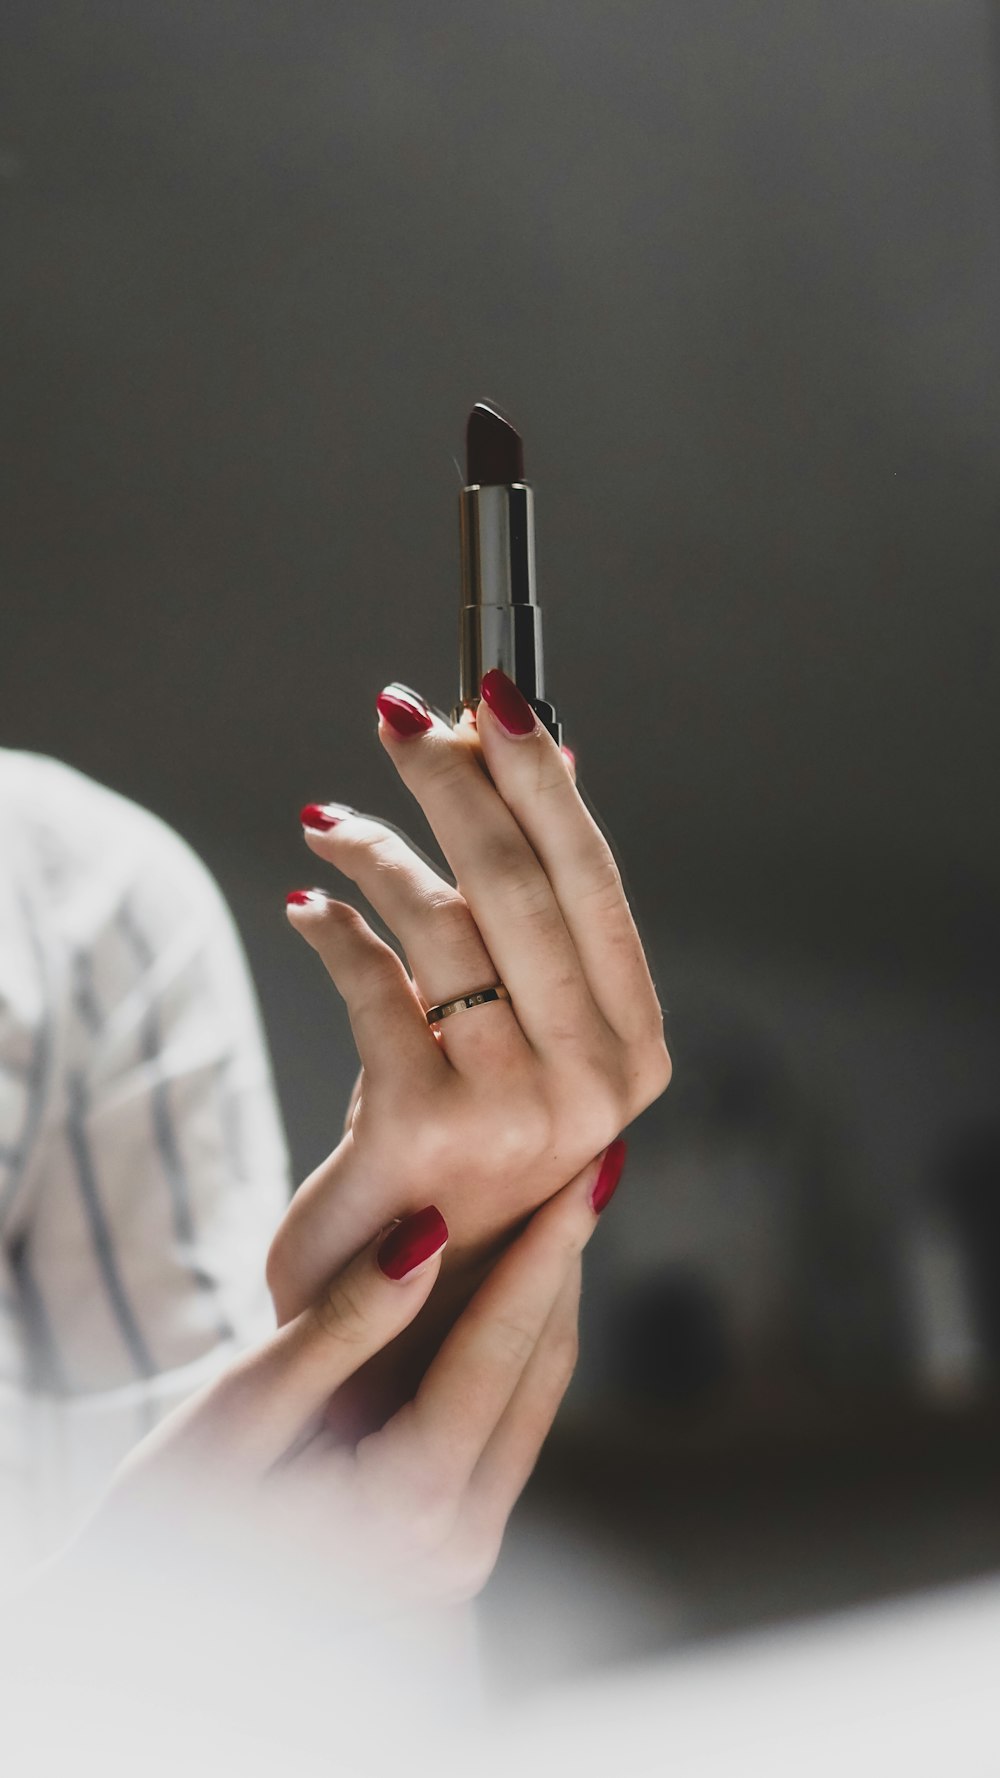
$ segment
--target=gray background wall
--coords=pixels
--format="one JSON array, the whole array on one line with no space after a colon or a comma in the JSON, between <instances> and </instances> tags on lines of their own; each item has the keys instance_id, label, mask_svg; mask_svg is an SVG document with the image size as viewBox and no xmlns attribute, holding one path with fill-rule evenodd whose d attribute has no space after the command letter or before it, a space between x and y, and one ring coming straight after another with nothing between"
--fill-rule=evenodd
<instances>
[{"instance_id":1,"label":"gray background wall","mask_svg":"<svg viewBox=\"0 0 1000 1778\"><path fill-rule=\"evenodd\" d=\"M447 702L454 686L455 470L466 406L482 392L504 401L522 424L541 509L541 563L554 679L590 790L621 836L638 898L655 922L702 916L855 956L862 942L914 970L947 957L980 974L979 914L1000 883L1000 832L994 816L1000 258L993 49L986 7L940 0L536 5L48 5L9 0L3 30L4 608L2 706L5 739L62 753L165 813L223 870L230 856L273 861L277 890L298 868L294 811L313 792L402 808L370 741L372 696L396 674Z\"/></svg>"},{"instance_id":2,"label":"gray background wall","mask_svg":"<svg viewBox=\"0 0 1000 1778\"><path fill-rule=\"evenodd\" d=\"M164 814L201 850L232 900L260 983L299 1174L330 1146L353 1071L346 1024L312 958L284 926L283 891L311 875L295 819L302 801L332 796L384 813L427 840L374 741L373 697L397 676L446 705L454 692L457 471L465 410L484 394L518 418L537 495L551 681L588 789L617 838L670 1016L677 1084L636 1132L633 1185L605 1239L588 1312L596 1329L656 1226L667 1258L678 1225L708 1265L732 1242L726 1287L737 1291L755 1237L762 1295L789 1263L846 1376L919 1371L929 1341L947 1365L955 1328L918 1263L918 1333L906 1333L918 1205L939 1144L996 1106L999 825L996 816L1000 394L996 42L989 8L968 0L699 0L482 4L74 4L9 0L0 26L3 430L0 738L65 758ZM730 1052L738 1085L774 1113L750 1131L758 1193L744 1228L706 1184ZM812 1161L776 1208L768 1159L808 1124ZM601 1340L590 1340L590 1379L602 1377Z\"/></svg>"}]
</instances>

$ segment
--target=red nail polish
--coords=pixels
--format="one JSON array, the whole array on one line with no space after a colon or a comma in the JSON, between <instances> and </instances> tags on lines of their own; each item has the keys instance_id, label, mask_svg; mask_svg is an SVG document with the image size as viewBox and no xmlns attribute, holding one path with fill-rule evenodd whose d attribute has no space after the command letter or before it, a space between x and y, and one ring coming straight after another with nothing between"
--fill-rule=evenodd
<instances>
[{"instance_id":1,"label":"red nail polish","mask_svg":"<svg viewBox=\"0 0 1000 1778\"><path fill-rule=\"evenodd\" d=\"M626 1144L623 1138L619 1137L612 1142L607 1149L596 1181L591 1191L590 1198L591 1207L597 1215L605 1208L616 1190L621 1178L626 1156Z\"/></svg>"},{"instance_id":2,"label":"red nail polish","mask_svg":"<svg viewBox=\"0 0 1000 1778\"><path fill-rule=\"evenodd\" d=\"M338 824L344 817L352 812L345 806L333 804L321 805L309 802L300 812L300 820L303 826L318 831L328 831Z\"/></svg>"},{"instance_id":3,"label":"red nail polish","mask_svg":"<svg viewBox=\"0 0 1000 1778\"><path fill-rule=\"evenodd\" d=\"M447 1241L449 1232L444 1218L435 1206L430 1206L404 1218L385 1236L377 1252L377 1263L386 1276L396 1281L404 1279L419 1265L437 1253Z\"/></svg>"},{"instance_id":4,"label":"red nail polish","mask_svg":"<svg viewBox=\"0 0 1000 1778\"><path fill-rule=\"evenodd\" d=\"M323 891L316 889L294 889L286 894L286 905L299 905L320 904L325 902L327 898Z\"/></svg>"},{"instance_id":5,"label":"red nail polish","mask_svg":"<svg viewBox=\"0 0 1000 1778\"><path fill-rule=\"evenodd\" d=\"M396 735L402 738L410 738L428 731L433 725L433 720L428 708L418 696L406 688L393 684L382 691L376 701L378 713Z\"/></svg>"},{"instance_id":6,"label":"red nail polish","mask_svg":"<svg viewBox=\"0 0 1000 1778\"><path fill-rule=\"evenodd\" d=\"M532 732L536 726L536 717L531 707L510 678L499 669L491 669L484 676L481 683L481 695L492 713L507 732L513 735L525 735Z\"/></svg>"},{"instance_id":7,"label":"red nail polish","mask_svg":"<svg viewBox=\"0 0 1000 1778\"><path fill-rule=\"evenodd\" d=\"M572 749L565 745L561 745L560 751L571 767L575 768L576 762L576 756Z\"/></svg>"}]
</instances>

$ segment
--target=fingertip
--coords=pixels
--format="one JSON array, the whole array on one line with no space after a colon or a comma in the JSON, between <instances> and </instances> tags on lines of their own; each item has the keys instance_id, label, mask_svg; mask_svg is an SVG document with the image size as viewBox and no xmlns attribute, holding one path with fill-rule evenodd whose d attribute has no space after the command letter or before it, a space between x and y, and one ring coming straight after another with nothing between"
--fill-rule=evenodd
<instances>
[{"instance_id":1,"label":"fingertip","mask_svg":"<svg viewBox=\"0 0 1000 1778\"><path fill-rule=\"evenodd\" d=\"M620 1136L609 1144L602 1157L597 1176L588 1193L588 1199L592 1210L597 1216L604 1210L619 1186L624 1168L627 1152L627 1145L624 1138Z\"/></svg>"},{"instance_id":2,"label":"fingertip","mask_svg":"<svg viewBox=\"0 0 1000 1778\"><path fill-rule=\"evenodd\" d=\"M449 1237L449 1230L444 1217L436 1206L430 1205L401 1219L383 1236L376 1253L376 1262L383 1275L394 1282L406 1282L428 1271L440 1258Z\"/></svg>"},{"instance_id":3,"label":"fingertip","mask_svg":"<svg viewBox=\"0 0 1000 1778\"><path fill-rule=\"evenodd\" d=\"M420 695L400 682L394 682L381 691L376 700L376 708L379 720L378 733L383 740L388 736L395 740L410 740L430 731L434 725L434 719L429 707Z\"/></svg>"},{"instance_id":4,"label":"fingertip","mask_svg":"<svg viewBox=\"0 0 1000 1778\"><path fill-rule=\"evenodd\" d=\"M481 702L504 735L513 739L523 739L536 736L541 726L534 710L511 678L499 668L492 668L484 674L480 684Z\"/></svg>"},{"instance_id":5,"label":"fingertip","mask_svg":"<svg viewBox=\"0 0 1000 1778\"><path fill-rule=\"evenodd\" d=\"M307 837L326 834L348 817L356 813L350 806L334 802L328 802L323 804L309 803L300 810L299 819Z\"/></svg>"},{"instance_id":6,"label":"fingertip","mask_svg":"<svg viewBox=\"0 0 1000 1778\"><path fill-rule=\"evenodd\" d=\"M317 911L325 911L329 904L329 898L323 890L316 888L294 889L286 893L285 899L286 913L290 914L306 909Z\"/></svg>"}]
</instances>

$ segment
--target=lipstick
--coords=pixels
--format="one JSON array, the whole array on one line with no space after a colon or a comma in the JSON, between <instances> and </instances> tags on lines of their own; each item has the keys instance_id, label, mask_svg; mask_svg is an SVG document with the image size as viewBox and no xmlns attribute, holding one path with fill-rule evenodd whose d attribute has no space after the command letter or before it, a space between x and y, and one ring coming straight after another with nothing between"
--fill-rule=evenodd
<instances>
[{"instance_id":1,"label":"lipstick","mask_svg":"<svg viewBox=\"0 0 1000 1778\"><path fill-rule=\"evenodd\" d=\"M523 442L513 423L491 403L477 402L469 415L466 438L466 485L460 493L461 592L459 701L452 714L456 723L465 709L476 709L483 674L498 667L512 679L555 741L561 745L562 727L552 703L545 698L541 614L536 593L533 492L524 479Z\"/></svg>"}]
</instances>

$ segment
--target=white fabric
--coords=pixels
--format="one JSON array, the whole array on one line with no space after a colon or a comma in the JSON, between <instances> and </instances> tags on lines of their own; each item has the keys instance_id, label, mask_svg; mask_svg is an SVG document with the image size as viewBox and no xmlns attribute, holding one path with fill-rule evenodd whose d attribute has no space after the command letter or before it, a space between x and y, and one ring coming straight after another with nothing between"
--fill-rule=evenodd
<instances>
[{"instance_id":1,"label":"white fabric","mask_svg":"<svg viewBox=\"0 0 1000 1778\"><path fill-rule=\"evenodd\" d=\"M70 1531L128 1448L169 1408L274 1324L263 1276L266 1250L289 1196L287 1160L257 1003L233 920L211 876L187 845L157 818L63 764L34 755L0 750L0 1576L22 1571Z\"/></svg>"}]
</instances>

